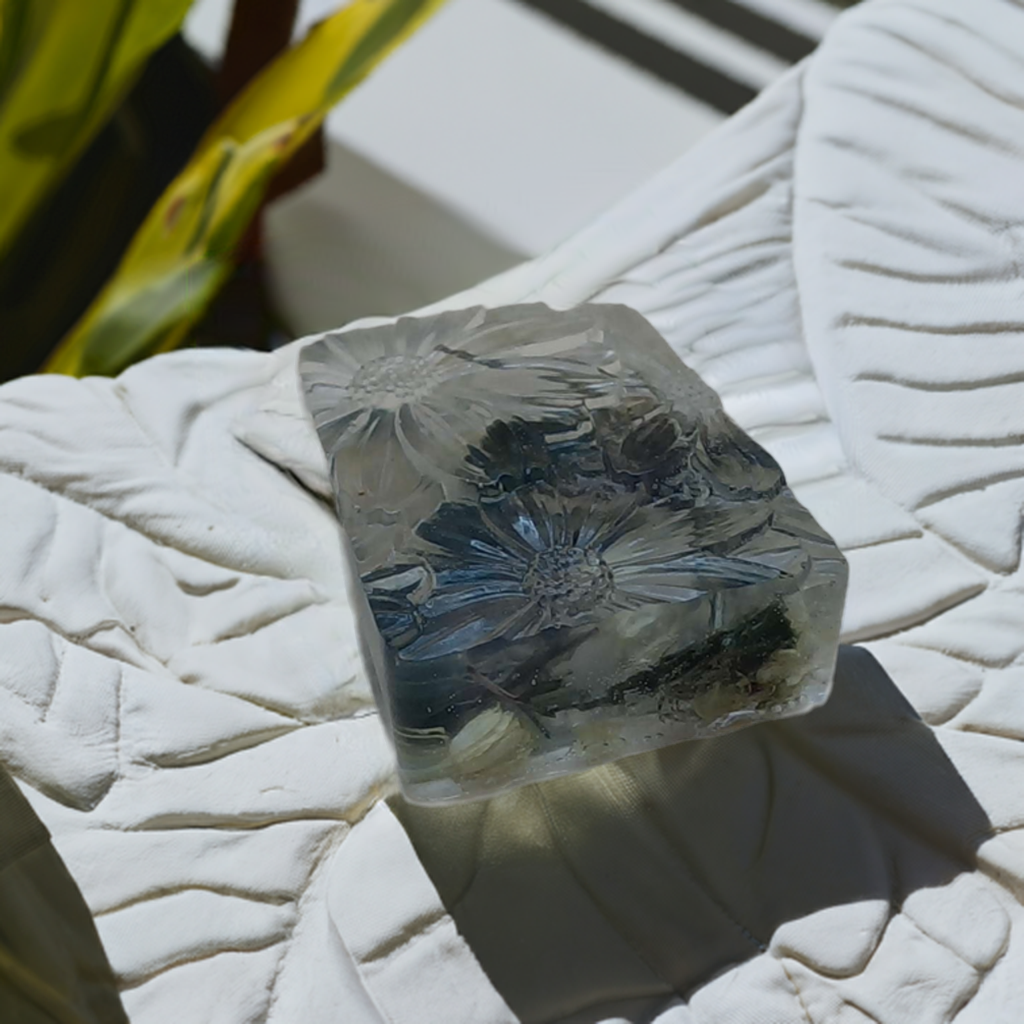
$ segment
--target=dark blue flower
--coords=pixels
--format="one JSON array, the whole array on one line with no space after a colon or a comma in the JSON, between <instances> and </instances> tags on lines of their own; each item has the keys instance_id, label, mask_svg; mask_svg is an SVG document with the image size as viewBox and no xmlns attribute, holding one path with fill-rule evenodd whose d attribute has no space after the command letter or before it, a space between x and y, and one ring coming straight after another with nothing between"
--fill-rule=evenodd
<instances>
[{"instance_id":1,"label":"dark blue flower","mask_svg":"<svg viewBox=\"0 0 1024 1024\"><path fill-rule=\"evenodd\" d=\"M401 660L414 661L445 657L499 640L513 642L533 637L546 630L588 626L617 613L641 608L645 604L690 602L716 590L762 582L779 577L780 569L735 555L710 552L708 546L726 546L729 536L750 526L733 508L722 514L706 508L683 517L639 502L632 495L564 495L544 487L517 491L492 502L446 505L419 528L424 564L418 598L408 597L408 617L394 646ZM375 573L374 589L387 589L388 572ZM416 638L405 627L415 619ZM397 627L388 619L388 629L393 637ZM408 574L408 566L392 571Z\"/></svg>"}]
</instances>

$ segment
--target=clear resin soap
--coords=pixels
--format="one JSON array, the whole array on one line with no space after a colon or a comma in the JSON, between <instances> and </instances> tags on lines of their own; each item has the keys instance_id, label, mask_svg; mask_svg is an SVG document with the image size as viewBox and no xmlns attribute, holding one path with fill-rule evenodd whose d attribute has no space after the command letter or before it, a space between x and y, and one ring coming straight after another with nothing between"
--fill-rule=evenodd
<instances>
[{"instance_id":1,"label":"clear resin soap","mask_svg":"<svg viewBox=\"0 0 1024 1024\"><path fill-rule=\"evenodd\" d=\"M682 364L647 320L625 306L591 305L563 311L523 304L491 310L475 308L323 336L300 353L303 392L331 466L339 516L351 548L365 655L380 709L394 741L403 791L413 801L432 804L479 797L676 742L804 712L828 698L848 572L842 554L791 493L776 462L727 417L716 394Z\"/></svg>"}]
</instances>

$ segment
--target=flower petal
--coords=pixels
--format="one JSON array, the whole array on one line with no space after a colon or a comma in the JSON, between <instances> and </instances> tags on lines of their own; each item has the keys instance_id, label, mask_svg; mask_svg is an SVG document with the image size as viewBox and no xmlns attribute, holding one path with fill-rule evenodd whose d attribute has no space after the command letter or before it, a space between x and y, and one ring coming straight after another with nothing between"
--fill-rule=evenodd
<instances>
[{"instance_id":1,"label":"flower petal","mask_svg":"<svg viewBox=\"0 0 1024 1024\"><path fill-rule=\"evenodd\" d=\"M359 345L353 337L342 334L330 334L323 337L323 345L326 350L317 360L304 368L304 375L307 382L329 382L338 385L346 384L366 360L365 352L359 351L363 346ZM377 355L382 354L381 342L376 342Z\"/></svg>"},{"instance_id":2,"label":"flower petal","mask_svg":"<svg viewBox=\"0 0 1024 1024\"><path fill-rule=\"evenodd\" d=\"M706 595L707 589L693 585L696 581L692 576L677 575L670 572L660 573L637 573L628 579L616 580L617 592L644 603L681 603L696 600Z\"/></svg>"},{"instance_id":3,"label":"flower petal","mask_svg":"<svg viewBox=\"0 0 1024 1024\"><path fill-rule=\"evenodd\" d=\"M520 594L502 597L472 605L470 610L462 608L434 617L429 615L429 602L421 610L425 620L419 637L399 653L400 659L416 661L444 657L483 645L499 637L531 610L532 606L526 597Z\"/></svg>"},{"instance_id":4,"label":"flower petal","mask_svg":"<svg viewBox=\"0 0 1024 1024\"><path fill-rule=\"evenodd\" d=\"M491 532L493 538L517 557L528 562L536 553L551 545L550 524L546 518L518 495L514 494L498 502L483 506L480 513L482 521ZM544 528L543 535L539 527Z\"/></svg>"},{"instance_id":5,"label":"flower petal","mask_svg":"<svg viewBox=\"0 0 1024 1024\"><path fill-rule=\"evenodd\" d=\"M442 506L433 517L421 524L417 532L422 539L456 561L471 564L475 562L487 564L493 570L495 566L510 565L513 572L518 567L525 571L525 563L518 547L511 550L503 543L503 538L496 536L484 520L478 507L470 504L449 503Z\"/></svg>"},{"instance_id":6,"label":"flower petal","mask_svg":"<svg viewBox=\"0 0 1024 1024\"><path fill-rule=\"evenodd\" d=\"M333 478L346 520L352 517L356 522L346 522L355 541L370 523L399 528L391 545L397 545L399 535L407 536L423 518L431 516L444 499L443 491L435 480L424 475L418 466L409 459L407 451L396 434L394 416L376 411L356 441L338 447L333 460Z\"/></svg>"},{"instance_id":7,"label":"flower petal","mask_svg":"<svg viewBox=\"0 0 1024 1024\"><path fill-rule=\"evenodd\" d=\"M447 580L438 580L438 586L434 596L429 599L423 607L425 615L436 618L475 606L484 606L482 610L485 613L488 602L510 598L526 599L518 580L507 578L485 577L473 582L454 584Z\"/></svg>"},{"instance_id":8,"label":"flower petal","mask_svg":"<svg viewBox=\"0 0 1024 1024\"><path fill-rule=\"evenodd\" d=\"M314 413L314 421L325 449L334 458L342 448L358 443L362 434L369 429L374 410L352 407L350 403L332 402L329 411Z\"/></svg>"},{"instance_id":9,"label":"flower petal","mask_svg":"<svg viewBox=\"0 0 1024 1024\"><path fill-rule=\"evenodd\" d=\"M654 601L692 600L694 596L710 591L759 583L778 578L781 572L777 568L740 558L702 553L694 553L657 564L611 566L617 589Z\"/></svg>"},{"instance_id":10,"label":"flower petal","mask_svg":"<svg viewBox=\"0 0 1024 1024\"><path fill-rule=\"evenodd\" d=\"M456 417L440 412L429 400L403 406L399 411L399 429L413 459L420 465L422 472L443 482L451 478L476 476L467 462L471 445L478 435L475 425L468 430Z\"/></svg>"}]
</instances>

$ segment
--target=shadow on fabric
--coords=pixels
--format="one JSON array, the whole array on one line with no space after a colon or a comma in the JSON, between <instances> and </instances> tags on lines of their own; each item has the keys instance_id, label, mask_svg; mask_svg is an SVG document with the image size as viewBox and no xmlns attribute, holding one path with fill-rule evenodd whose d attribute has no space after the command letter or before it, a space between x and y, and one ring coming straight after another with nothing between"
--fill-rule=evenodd
<instances>
[{"instance_id":1,"label":"shadow on fabric","mask_svg":"<svg viewBox=\"0 0 1024 1024\"><path fill-rule=\"evenodd\" d=\"M0 766L0 1022L10 1024L128 1024L114 980L90 913L77 887L51 843L47 831L4 769Z\"/></svg>"},{"instance_id":2,"label":"shadow on fabric","mask_svg":"<svg viewBox=\"0 0 1024 1024\"><path fill-rule=\"evenodd\" d=\"M391 803L454 921L499 992L525 1024L556 1020L584 1024L613 1017L645 1022L674 995L685 996L720 972L767 951L780 926L844 904L883 900L895 912L913 890L944 885L974 866L977 847L990 833L989 819L939 744L872 655L858 647L842 647L829 703L806 716L644 754L579 775L521 789L487 801L441 808L414 807L397 798Z\"/></svg>"}]
</instances>

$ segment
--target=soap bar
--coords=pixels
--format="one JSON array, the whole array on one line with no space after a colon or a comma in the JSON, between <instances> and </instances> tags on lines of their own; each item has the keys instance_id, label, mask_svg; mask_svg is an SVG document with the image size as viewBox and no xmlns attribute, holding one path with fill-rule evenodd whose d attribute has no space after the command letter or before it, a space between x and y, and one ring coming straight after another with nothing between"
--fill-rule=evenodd
<instances>
[{"instance_id":1,"label":"soap bar","mask_svg":"<svg viewBox=\"0 0 1024 1024\"><path fill-rule=\"evenodd\" d=\"M670 744L805 712L827 699L834 667L848 568L833 541L794 498L777 463L727 416L716 393L678 359L651 324L624 305L584 305L564 312L533 304L455 311L323 335L299 355L303 394L330 464L338 514L350 550L364 654L380 710L394 742L403 793L417 803L441 803L477 798Z\"/></svg>"}]
</instances>

